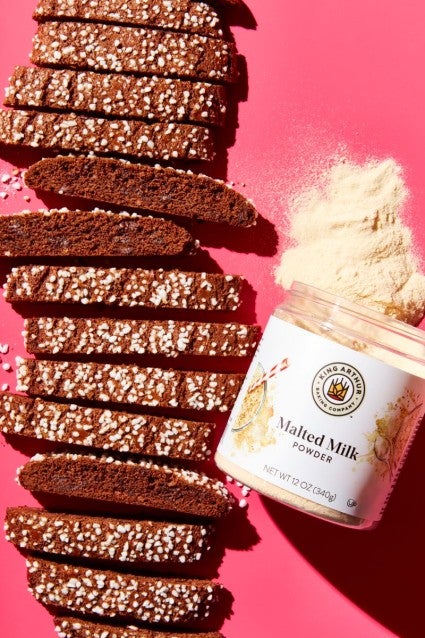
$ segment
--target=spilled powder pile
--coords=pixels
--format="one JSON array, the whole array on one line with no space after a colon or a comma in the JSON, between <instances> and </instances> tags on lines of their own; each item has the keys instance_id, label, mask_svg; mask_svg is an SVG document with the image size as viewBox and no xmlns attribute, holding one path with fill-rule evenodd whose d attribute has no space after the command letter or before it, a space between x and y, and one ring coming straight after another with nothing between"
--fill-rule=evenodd
<instances>
[{"instance_id":1,"label":"spilled powder pile","mask_svg":"<svg viewBox=\"0 0 425 638\"><path fill-rule=\"evenodd\" d=\"M337 162L321 176L317 186L302 191L290 202L290 237L294 245L284 252L275 273L275 282L288 289L294 280L309 284L412 324L418 323L425 313L425 280L413 251L411 232L403 223L401 215L408 195L401 168L392 158L382 161L370 161L360 166L345 160Z\"/></svg>"}]
</instances>

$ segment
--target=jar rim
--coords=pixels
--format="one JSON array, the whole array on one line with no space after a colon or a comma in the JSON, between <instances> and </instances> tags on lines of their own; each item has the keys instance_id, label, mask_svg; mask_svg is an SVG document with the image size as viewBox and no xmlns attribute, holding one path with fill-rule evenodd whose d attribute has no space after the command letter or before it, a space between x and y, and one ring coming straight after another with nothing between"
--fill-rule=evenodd
<instances>
[{"instance_id":1,"label":"jar rim","mask_svg":"<svg viewBox=\"0 0 425 638\"><path fill-rule=\"evenodd\" d=\"M415 340L425 347L425 331L420 328L413 326L395 318L347 299L339 295L326 291L314 286L297 281L293 281L289 292L302 296L311 298L339 308L343 311L347 311L356 315L357 318L372 321L380 326L412 340Z\"/></svg>"}]
</instances>

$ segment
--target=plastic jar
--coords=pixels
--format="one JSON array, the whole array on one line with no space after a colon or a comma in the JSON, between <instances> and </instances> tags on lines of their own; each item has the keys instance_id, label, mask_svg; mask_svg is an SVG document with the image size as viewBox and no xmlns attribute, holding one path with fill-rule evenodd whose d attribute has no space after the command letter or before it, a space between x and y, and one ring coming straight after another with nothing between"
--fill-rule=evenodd
<instances>
[{"instance_id":1,"label":"plastic jar","mask_svg":"<svg viewBox=\"0 0 425 638\"><path fill-rule=\"evenodd\" d=\"M341 525L362 529L371 528L379 521L425 409L425 333L421 330L318 289L299 283L294 283L284 304L277 308L268 323L232 412L215 457L218 467L232 477L263 494L315 516Z\"/></svg>"}]
</instances>

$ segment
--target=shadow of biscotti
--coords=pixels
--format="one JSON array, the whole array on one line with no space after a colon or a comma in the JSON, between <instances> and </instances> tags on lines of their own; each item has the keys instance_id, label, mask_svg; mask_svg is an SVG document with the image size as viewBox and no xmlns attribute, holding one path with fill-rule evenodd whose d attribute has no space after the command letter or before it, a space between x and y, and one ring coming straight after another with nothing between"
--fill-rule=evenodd
<instances>
[{"instance_id":1,"label":"shadow of biscotti","mask_svg":"<svg viewBox=\"0 0 425 638\"><path fill-rule=\"evenodd\" d=\"M222 224L213 224L199 221L188 224L181 221L177 223L186 227L201 244L206 247L226 247L237 253L252 253L261 256L274 256L277 251L279 238L274 224L259 214L255 225L250 227L232 227Z\"/></svg>"},{"instance_id":2,"label":"shadow of biscotti","mask_svg":"<svg viewBox=\"0 0 425 638\"><path fill-rule=\"evenodd\" d=\"M236 25L248 29L256 30L257 22L252 12L245 2L238 0L231 3L225 2L207 0L216 7L223 18L223 21L228 25Z\"/></svg>"},{"instance_id":3,"label":"shadow of biscotti","mask_svg":"<svg viewBox=\"0 0 425 638\"><path fill-rule=\"evenodd\" d=\"M56 152L37 148L23 147L7 145L0 143L0 159L5 161L22 170L37 162L45 157L52 157L58 154Z\"/></svg>"},{"instance_id":4,"label":"shadow of biscotti","mask_svg":"<svg viewBox=\"0 0 425 638\"><path fill-rule=\"evenodd\" d=\"M216 154L215 158L207 163L196 162L192 168L196 172L204 172L211 177L221 179L227 179L228 154L227 149L231 148L236 142L236 134L239 127L239 103L247 100L248 94L248 71L246 59L243 55L237 54L238 79L236 83L227 87L228 104L227 108L225 125L221 128L215 129L216 149Z\"/></svg>"}]
</instances>

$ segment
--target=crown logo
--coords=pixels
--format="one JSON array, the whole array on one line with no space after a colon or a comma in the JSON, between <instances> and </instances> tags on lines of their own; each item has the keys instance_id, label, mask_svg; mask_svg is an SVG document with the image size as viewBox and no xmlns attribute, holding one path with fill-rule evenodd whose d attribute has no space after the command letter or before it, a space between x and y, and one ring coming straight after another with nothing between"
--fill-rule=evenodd
<instances>
[{"instance_id":1,"label":"crown logo","mask_svg":"<svg viewBox=\"0 0 425 638\"><path fill-rule=\"evenodd\" d=\"M331 384L326 394L330 398L337 401L344 401L349 388L348 384L343 382L342 379L335 378L331 382Z\"/></svg>"}]
</instances>

